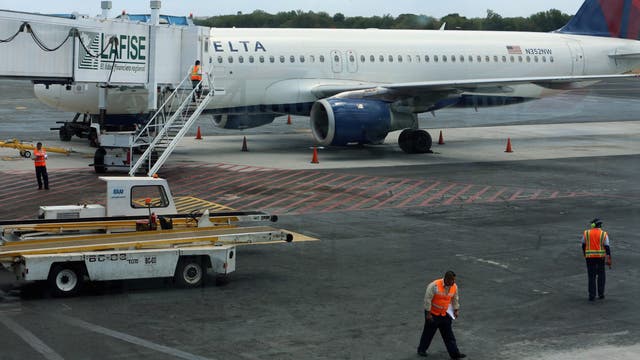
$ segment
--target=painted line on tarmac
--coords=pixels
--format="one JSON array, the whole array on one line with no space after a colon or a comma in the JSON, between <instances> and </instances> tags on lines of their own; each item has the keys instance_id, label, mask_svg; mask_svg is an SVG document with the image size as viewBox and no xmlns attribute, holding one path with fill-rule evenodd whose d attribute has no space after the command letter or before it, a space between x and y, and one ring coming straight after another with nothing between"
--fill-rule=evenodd
<instances>
[{"instance_id":1,"label":"painted line on tarmac","mask_svg":"<svg viewBox=\"0 0 640 360\"><path fill-rule=\"evenodd\" d=\"M6 327L20 337L36 351L41 354L47 359L52 360L65 360L62 356L57 353L38 338L32 333L11 319L5 316L0 315L0 322Z\"/></svg>"},{"instance_id":2,"label":"painted line on tarmac","mask_svg":"<svg viewBox=\"0 0 640 360\"><path fill-rule=\"evenodd\" d=\"M132 344L137 345L178 358L189 360L215 360L212 358L204 357L173 348L158 344L124 333L113 330L97 325L78 319L63 315L54 315L54 317L69 324L94 332L118 339Z\"/></svg>"}]
</instances>

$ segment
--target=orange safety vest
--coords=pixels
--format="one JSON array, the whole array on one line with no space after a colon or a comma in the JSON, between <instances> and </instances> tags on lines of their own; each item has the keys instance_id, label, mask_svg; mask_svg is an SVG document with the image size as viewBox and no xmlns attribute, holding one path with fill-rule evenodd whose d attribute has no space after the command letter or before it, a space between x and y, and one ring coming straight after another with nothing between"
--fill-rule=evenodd
<instances>
[{"instance_id":1,"label":"orange safety vest","mask_svg":"<svg viewBox=\"0 0 640 360\"><path fill-rule=\"evenodd\" d=\"M46 152L43 147L40 151L36 149L34 149L34 153L33 151L35 161L34 163L36 167L42 166L46 166L46 162L45 158L46 154Z\"/></svg>"},{"instance_id":2,"label":"orange safety vest","mask_svg":"<svg viewBox=\"0 0 640 360\"><path fill-rule=\"evenodd\" d=\"M435 281L436 291L431 301L431 306L430 311L433 315L442 316L446 315L447 310L453 298L457 291L457 286L458 285L454 284L450 287L449 292L446 292L444 281L444 279L439 279Z\"/></svg>"},{"instance_id":3,"label":"orange safety vest","mask_svg":"<svg viewBox=\"0 0 640 360\"><path fill-rule=\"evenodd\" d=\"M584 231L583 237L585 244L585 258L601 258L605 257L606 253L605 246L604 246L607 233L599 228L595 228Z\"/></svg>"},{"instance_id":4,"label":"orange safety vest","mask_svg":"<svg viewBox=\"0 0 640 360\"><path fill-rule=\"evenodd\" d=\"M195 80L200 81L202 80L202 76L200 72L200 65L195 65L192 70L191 75L191 80Z\"/></svg>"}]
</instances>

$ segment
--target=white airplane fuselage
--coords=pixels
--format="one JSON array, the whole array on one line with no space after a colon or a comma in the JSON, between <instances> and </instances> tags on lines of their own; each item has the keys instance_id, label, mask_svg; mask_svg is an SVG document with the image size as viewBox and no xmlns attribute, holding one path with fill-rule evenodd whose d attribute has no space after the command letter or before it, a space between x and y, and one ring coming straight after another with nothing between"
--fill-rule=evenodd
<instances>
[{"instance_id":1,"label":"white airplane fuselage","mask_svg":"<svg viewBox=\"0 0 640 360\"><path fill-rule=\"evenodd\" d=\"M632 40L552 33L404 30L280 29L223 29L211 28L210 42L202 53L203 69L213 74L215 87L225 89L225 95L216 96L206 110L217 112L241 112L254 111L259 106L274 106L285 104L311 104L321 98L313 91L316 87L367 84L411 83L437 81L466 81L476 79L506 79L536 77L598 75L627 73L640 67L640 58L621 59L610 56L621 49L631 52L640 52L640 42ZM41 101L60 110L94 114L98 113L98 87L94 84L75 84L69 89L59 85L35 85L35 94ZM117 88L109 90L107 112L113 114L140 114L148 111L146 89ZM492 95L528 99L540 98L558 92L535 84L514 84ZM407 104L406 110L415 113L423 112L434 105L432 97L427 96Z\"/></svg>"}]
</instances>

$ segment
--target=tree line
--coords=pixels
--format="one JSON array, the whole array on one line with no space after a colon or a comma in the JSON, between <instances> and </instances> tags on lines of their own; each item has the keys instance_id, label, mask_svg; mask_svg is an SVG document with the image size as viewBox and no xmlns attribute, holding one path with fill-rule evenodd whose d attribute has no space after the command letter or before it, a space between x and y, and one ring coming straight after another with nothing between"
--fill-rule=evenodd
<instances>
[{"instance_id":1,"label":"tree line","mask_svg":"<svg viewBox=\"0 0 640 360\"><path fill-rule=\"evenodd\" d=\"M539 12L528 17L504 17L489 9L485 18L468 18L455 13L447 15L439 19L425 15L404 14L394 17L390 15L366 17L359 16L347 17L339 12L332 16L326 12L300 11L290 11L271 14L261 10L256 10L249 14L224 15L195 19L193 23L203 26L225 28L229 27L248 28L334 28L357 29L371 28L388 29L438 29L446 22L446 29L467 30L525 31L544 32L552 31L560 28L568 22L571 16L555 9Z\"/></svg>"}]
</instances>

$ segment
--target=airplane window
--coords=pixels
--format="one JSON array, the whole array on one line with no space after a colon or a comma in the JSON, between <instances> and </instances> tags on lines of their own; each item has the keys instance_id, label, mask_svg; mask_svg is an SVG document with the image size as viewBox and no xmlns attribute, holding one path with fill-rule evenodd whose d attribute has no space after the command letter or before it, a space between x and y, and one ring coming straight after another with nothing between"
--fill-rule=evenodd
<instances>
[{"instance_id":1,"label":"airplane window","mask_svg":"<svg viewBox=\"0 0 640 360\"><path fill-rule=\"evenodd\" d=\"M532 57L528 56L526 58L527 63L530 63L531 62L531 58Z\"/></svg>"},{"instance_id":2,"label":"airplane window","mask_svg":"<svg viewBox=\"0 0 640 360\"><path fill-rule=\"evenodd\" d=\"M382 62L384 62L384 56L382 55L379 56L379 61Z\"/></svg>"},{"instance_id":3,"label":"airplane window","mask_svg":"<svg viewBox=\"0 0 640 360\"><path fill-rule=\"evenodd\" d=\"M243 56L239 56L238 60L240 64L241 63L244 63L244 59Z\"/></svg>"},{"instance_id":4,"label":"airplane window","mask_svg":"<svg viewBox=\"0 0 640 360\"><path fill-rule=\"evenodd\" d=\"M375 62L375 56L374 55L370 55L370 62L373 62L371 63Z\"/></svg>"},{"instance_id":5,"label":"airplane window","mask_svg":"<svg viewBox=\"0 0 640 360\"><path fill-rule=\"evenodd\" d=\"M442 58L443 62L447 62L448 59L446 55L443 55Z\"/></svg>"},{"instance_id":6,"label":"airplane window","mask_svg":"<svg viewBox=\"0 0 640 360\"><path fill-rule=\"evenodd\" d=\"M544 57L543 55L542 59L543 63L546 63L547 60L545 55Z\"/></svg>"},{"instance_id":7,"label":"airplane window","mask_svg":"<svg viewBox=\"0 0 640 360\"><path fill-rule=\"evenodd\" d=\"M295 56L291 55L290 58L290 62L293 63L295 62Z\"/></svg>"},{"instance_id":8,"label":"airplane window","mask_svg":"<svg viewBox=\"0 0 640 360\"><path fill-rule=\"evenodd\" d=\"M539 61L539 60L538 56L534 56L534 60L537 64Z\"/></svg>"},{"instance_id":9,"label":"airplane window","mask_svg":"<svg viewBox=\"0 0 640 360\"><path fill-rule=\"evenodd\" d=\"M471 55L468 56L468 61L471 62L473 62L473 56Z\"/></svg>"},{"instance_id":10,"label":"airplane window","mask_svg":"<svg viewBox=\"0 0 640 360\"><path fill-rule=\"evenodd\" d=\"M510 61L511 63L515 62L515 57L514 56L510 56Z\"/></svg>"},{"instance_id":11,"label":"airplane window","mask_svg":"<svg viewBox=\"0 0 640 360\"><path fill-rule=\"evenodd\" d=\"M519 62L523 62L523 57L522 56L518 56L518 60Z\"/></svg>"},{"instance_id":12,"label":"airplane window","mask_svg":"<svg viewBox=\"0 0 640 360\"><path fill-rule=\"evenodd\" d=\"M552 56L550 56L549 61L553 63L554 61L554 57Z\"/></svg>"},{"instance_id":13,"label":"airplane window","mask_svg":"<svg viewBox=\"0 0 640 360\"><path fill-rule=\"evenodd\" d=\"M499 60L498 56L494 55L493 59L495 60L493 61L497 63Z\"/></svg>"},{"instance_id":14,"label":"airplane window","mask_svg":"<svg viewBox=\"0 0 640 360\"><path fill-rule=\"evenodd\" d=\"M434 55L433 59L435 63L436 61L436 64L439 60L439 59L438 55Z\"/></svg>"},{"instance_id":15,"label":"airplane window","mask_svg":"<svg viewBox=\"0 0 640 360\"><path fill-rule=\"evenodd\" d=\"M315 62L315 56L314 55L310 55L309 57L311 62L313 62L311 63Z\"/></svg>"},{"instance_id":16,"label":"airplane window","mask_svg":"<svg viewBox=\"0 0 640 360\"><path fill-rule=\"evenodd\" d=\"M302 55L300 55L299 60L302 64L303 63L305 62L305 57Z\"/></svg>"},{"instance_id":17,"label":"airplane window","mask_svg":"<svg viewBox=\"0 0 640 360\"><path fill-rule=\"evenodd\" d=\"M284 63L285 61L285 57L281 55L279 58L280 62L280 63Z\"/></svg>"},{"instance_id":18,"label":"airplane window","mask_svg":"<svg viewBox=\"0 0 640 360\"><path fill-rule=\"evenodd\" d=\"M352 53L349 57L349 61L352 63L356 62L355 61L355 58L353 54Z\"/></svg>"},{"instance_id":19,"label":"airplane window","mask_svg":"<svg viewBox=\"0 0 640 360\"><path fill-rule=\"evenodd\" d=\"M426 63L428 63L430 61L430 57L427 55L426 54L424 58Z\"/></svg>"},{"instance_id":20,"label":"airplane window","mask_svg":"<svg viewBox=\"0 0 640 360\"><path fill-rule=\"evenodd\" d=\"M393 62L393 57L394 56L390 55L388 57L389 62Z\"/></svg>"},{"instance_id":21,"label":"airplane window","mask_svg":"<svg viewBox=\"0 0 640 360\"><path fill-rule=\"evenodd\" d=\"M222 56L218 56L217 59L218 63L220 63L220 65L223 61L223 60Z\"/></svg>"},{"instance_id":22,"label":"airplane window","mask_svg":"<svg viewBox=\"0 0 640 360\"><path fill-rule=\"evenodd\" d=\"M363 63L367 60L366 59L364 55L361 55L360 58L360 62Z\"/></svg>"},{"instance_id":23,"label":"airplane window","mask_svg":"<svg viewBox=\"0 0 640 360\"><path fill-rule=\"evenodd\" d=\"M491 61L490 56L485 56L485 62L490 62Z\"/></svg>"},{"instance_id":24,"label":"airplane window","mask_svg":"<svg viewBox=\"0 0 640 360\"><path fill-rule=\"evenodd\" d=\"M507 62L507 57L506 56L502 56L502 62L505 63Z\"/></svg>"},{"instance_id":25,"label":"airplane window","mask_svg":"<svg viewBox=\"0 0 640 360\"><path fill-rule=\"evenodd\" d=\"M419 63L420 61L421 63L421 57L418 55L415 56L415 61Z\"/></svg>"},{"instance_id":26,"label":"airplane window","mask_svg":"<svg viewBox=\"0 0 640 360\"><path fill-rule=\"evenodd\" d=\"M451 56L451 61L454 62L456 62L456 56L454 55Z\"/></svg>"},{"instance_id":27,"label":"airplane window","mask_svg":"<svg viewBox=\"0 0 640 360\"><path fill-rule=\"evenodd\" d=\"M228 58L228 63L233 63L233 58L234 57L230 56Z\"/></svg>"},{"instance_id":28,"label":"airplane window","mask_svg":"<svg viewBox=\"0 0 640 360\"><path fill-rule=\"evenodd\" d=\"M407 61L410 62L412 62L412 58L409 54L407 57Z\"/></svg>"},{"instance_id":29,"label":"airplane window","mask_svg":"<svg viewBox=\"0 0 640 360\"><path fill-rule=\"evenodd\" d=\"M465 57L461 55L459 57L460 62L464 62L465 61Z\"/></svg>"},{"instance_id":30,"label":"airplane window","mask_svg":"<svg viewBox=\"0 0 640 360\"><path fill-rule=\"evenodd\" d=\"M250 63L254 63L254 56L249 56L249 61Z\"/></svg>"},{"instance_id":31,"label":"airplane window","mask_svg":"<svg viewBox=\"0 0 640 360\"><path fill-rule=\"evenodd\" d=\"M320 62L322 63L326 62L325 61L324 55L320 55L319 58Z\"/></svg>"},{"instance_id":32,"label":"airplane window","mask_svg":"<svg viewBox=\"0 0 640 360\"><path fill-rule=\"evenodd\" d=\"M339 63L340 61L340 59L338 55L335 55L334 58L334 62Z\"/></svg>"},{"instance_id":33,"label":"airplane window","mask_svg":"<svg viewBox=\"0 0 640 360\"><path fill-rule=\"evenodd\" d=\"M403 57L400 55L397 56L398 62L402 62L403 61Z\"/></svg>"},{"instance_id":34,"label":"airplane window","mask_svg":"<svg viewBox=\"0 0 640 360\"><path fill-rule=\"evenodd\" d=\"M482 58L479 54L477 57L477 62L480 63L482 62Z\"/></svg>"},{"instance_id":35,"label":"airplane window","mask_svg":"<svg viewBox=\"0 0 640 360\"><path fill-rule=\"evenodd\" d=\"M260 56L259 59L260 63L264 63L265 59L264 56Z\"/></svg>"}]
</instances>

